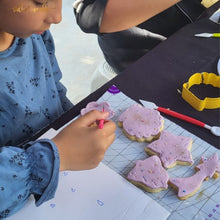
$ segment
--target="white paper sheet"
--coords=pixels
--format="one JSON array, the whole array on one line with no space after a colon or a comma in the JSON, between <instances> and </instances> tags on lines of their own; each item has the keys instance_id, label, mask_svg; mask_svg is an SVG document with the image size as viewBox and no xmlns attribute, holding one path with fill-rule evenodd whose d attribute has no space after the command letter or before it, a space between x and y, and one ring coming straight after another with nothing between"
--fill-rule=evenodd
<instances>
[{"instance_id":1,"label":"white paper sheet","mask_svg":"<svg viewBox=\"0 0 220 220\"><path fill-rule=\"evenodd\" d=\"M26 220L59 220L63 219L68 220L70 219L79 220L142 220L146 219L151 220L161 220L165 219L169 216L169 212L144 193L101 162L98 167L94 169L85 171L69 171L61 172L59 183L55 198L45 203L39 207L35 207L33 198L31 197L29 201L23 209L16 214L7 219L12 220L19 220L17 219Z\"/></svg>"}]
</instances>

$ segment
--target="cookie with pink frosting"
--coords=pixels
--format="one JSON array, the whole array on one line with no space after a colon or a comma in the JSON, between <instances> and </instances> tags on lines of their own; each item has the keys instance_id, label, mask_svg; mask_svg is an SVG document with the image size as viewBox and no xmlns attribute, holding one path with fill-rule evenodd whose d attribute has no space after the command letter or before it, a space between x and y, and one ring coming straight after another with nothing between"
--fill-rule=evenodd
<instances>
[{"instance_id":1,"label":"cookie with pink frosting","mask_svg":"<svg viewBox=\"0 0 220 220\"><path fill-rule=\"evenodd\" d=\"M192 176L184 178L170 178L168 184L175 189L178 190L178 197L180 200L184 200L192 196L198 191L204 180L208 180L210 178L215 178L215 179L219 177L220 169L220 162L217 154L214 154L209 158L208 159L204 157L201 158L201 163L197 166L195 168L198 172Z\"/></svg>"},{"instance_id":2,"label":"cookie with pink frosting","mask_svg":"<svg viewBox=\"0 0 220 220\"><path fill-rule=\"evenodd\" d=\"M104 111L110 112L109 113L109 115L107 119L111 119L114 115L115 113L112 109L111 111L110 105L106 102L100 102L100 103L93 101L94 102L89 102L86 107L86 108L81 109L81 115L84 115L89 112L93 110Z\"/></svg>"},{"instance_id":3,"label":"cookie with pink frosting","mask_svg":"<svg viewBox=\"0 0 220 220\"><path fill-rule=\"evenodd\" d=\"M148 192L159 192L162 190L166 190L168 187L168 183L169 177L166 170L163 168L160 160L156 155L148 158L144 160L140 160L136 161L136 164L134 168L128 173L127 178L130 182Z\"/></svg>"},{"instance_id":4,"label":"cookie with pink frosting","mask_svg":"<svg viewBox=\"0 0 220 220\"><path fill-rule=\"evenodd\" d=\"M149 155L158 155L161 160L162 163L165 168L171 168L178 164L179 165L192 165L194 161L193 160L190 152L192 143L192 138L188 137L181 136L177 136L167 131L163 130L160 135L159 139L149 144L145 149L146 153Z\"/></svg>"},{"instance_id":5,"label":"cookie with pink frosting","mask_svg":"<svg viewBox=\"0 0 220 220\"><path fill-rule=\"evenodd\" d=\"M159 137L161 132L163 128L164 121L163 118L157 110L152 109L144 107L138 104L135 104L131 106L120 115L118 119L118 126L123 128L123 131L128 138L132 140L137 140L135 141L143 142L145 141L150 142Z\"/></svg>"}]
</instances>

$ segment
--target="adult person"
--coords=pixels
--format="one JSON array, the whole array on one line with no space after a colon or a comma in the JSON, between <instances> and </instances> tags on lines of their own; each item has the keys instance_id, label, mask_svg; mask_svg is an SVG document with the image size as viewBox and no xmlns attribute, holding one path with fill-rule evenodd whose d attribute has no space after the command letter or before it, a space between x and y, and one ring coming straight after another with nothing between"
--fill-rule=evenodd
<instances>
[{"instance_id":1,"label":"adult person","mask_svg":"<svg viewBox=\"0 0 220 220\"><path fill-rule=\"evenodd\" d=\"M98 42L106 60L116 73L119 73L129 65L138 59L186 24L193 22L198 18L205 8L201 3L201 0L155 0L153 1L147 0L77 0L73 3L76 19L78 24L83 31L87 33L94 33L98 35Z\"/></svg>"}]
</instances>

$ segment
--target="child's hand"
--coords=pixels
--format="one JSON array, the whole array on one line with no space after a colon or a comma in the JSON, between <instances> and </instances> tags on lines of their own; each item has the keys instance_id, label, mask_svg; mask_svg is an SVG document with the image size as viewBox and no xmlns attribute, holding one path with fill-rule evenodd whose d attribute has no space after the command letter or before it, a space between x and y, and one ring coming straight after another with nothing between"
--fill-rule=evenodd
<instances>
[{"instance_id":1,"label":"child's hand","mask_svg":"<svg viewBox=\"0 0 220 220\"><path fill-rule=\"evenodd\" d=\"M109 146L113 143L115 136L114 131L115 133L116 126L114 122L110 121L105 121L103 129L99 129L98 125L93 126L94 122L95 122L101 119L106 119L108 116L108 112L101 112L94 110L85 115L80 117L74 121L60 132L57 136L52 139L58 148L60 157L60 171L65 170L78 170L91 169L96 167L104 157L105 152Z\"/></svg>"}]
</instances>

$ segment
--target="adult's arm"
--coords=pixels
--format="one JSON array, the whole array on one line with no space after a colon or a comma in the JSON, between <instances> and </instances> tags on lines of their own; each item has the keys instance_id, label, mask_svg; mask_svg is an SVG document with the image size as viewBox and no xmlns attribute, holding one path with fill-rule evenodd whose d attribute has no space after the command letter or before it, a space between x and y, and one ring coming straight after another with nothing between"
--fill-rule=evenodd
<instances>
[{"instance_id":1,"label":"adult's arm","mask_svg":"<svg viewBox=\"0 0 220 220\"><path fill-rule=\"evenodd\" d=\"M181 1L179 0L153 0L155 1L149 0L108 0L102 19L102 21L100 27L100 32L103 33L115 32L118 31L125 30L134 26L136 26L141 23L147 20L165 10L175 4Z\"/></svg>"},{"instance_id":2,"label":"adult's arm","mask_svg":"<svg viewBox=\"0 0 220 220\"><path fill-rule=\"evenodd\" d=\"M76 0L74 3L74 10L76 18L78 24L84 32L89 33L97 33L95 34L104 33L108 33L120 31L136 26L141 23L149 19L155 15L165 10L175 4L181 1L181 0L145 0L83 0Z\"/></svg>"}]
</instances>

